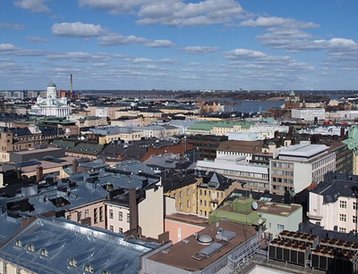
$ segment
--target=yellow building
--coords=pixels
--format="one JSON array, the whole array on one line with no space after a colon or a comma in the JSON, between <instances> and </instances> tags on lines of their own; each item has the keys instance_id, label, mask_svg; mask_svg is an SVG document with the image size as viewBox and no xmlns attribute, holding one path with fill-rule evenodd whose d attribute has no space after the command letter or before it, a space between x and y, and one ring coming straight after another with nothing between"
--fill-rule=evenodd
<instances>
[{"instance_id":1,"label":"yellow building","mask_svg":"<svg viewBox=\"0 0 358 274\"><path fill-rule=\"evenodd\" d=\"M216 209L219 204L230 194L235 187L235 183L231 180L221 175L211 171L210 176L205 178L198 186L198 190L197 191L198 195L197 202L197 215L203 217L208 218L210 212Z\"/></svg>"}]
</instances>

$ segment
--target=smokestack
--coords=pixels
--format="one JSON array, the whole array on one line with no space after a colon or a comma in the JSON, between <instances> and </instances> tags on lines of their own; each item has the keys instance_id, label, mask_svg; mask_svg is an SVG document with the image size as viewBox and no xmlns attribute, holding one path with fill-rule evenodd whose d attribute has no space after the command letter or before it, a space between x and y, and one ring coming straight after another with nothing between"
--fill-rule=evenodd
<instances>
[{"instance_id":1,"label":"smokestack","mask_svg":"<svg viewBox=\"0 0 358 274\"><path fill-rule=\"evenodd\" d=\"M38 166L36 169L36 181L37 183L41 181L43 177L43 168L42 166Z\"/></svg>"},{"instance_id":2,"label":"smokestack","mask_svg":"<svg viewBox=\"0 0 358 274\"><path fill-rule=\"evenodd\" d=\"M70 94L71 100L73 97L73 76L74 75L70 74Z\"/></svg>"},{"instance_id":3,"label":"smokestack","mask_svg":"<svg viewBox=\"0 0 358 274\"><path fill-rule=\"evenodd\" d=\"M138 231L138 209L136 195L136 190L134 189L129 189L129 201L130 219L130 230L137 233Z\"/></svg>"},{"instance_id":4,"label":"smokestack","mask_svg":"<svg viewBox=\"0 0 358 274\"><path fill-rule=\"evenodd\" d=\"M77 173L78 171L78 161L79 160L75 159L72 161L72 165L73 173Z\"/></svg>"}]
</instances>

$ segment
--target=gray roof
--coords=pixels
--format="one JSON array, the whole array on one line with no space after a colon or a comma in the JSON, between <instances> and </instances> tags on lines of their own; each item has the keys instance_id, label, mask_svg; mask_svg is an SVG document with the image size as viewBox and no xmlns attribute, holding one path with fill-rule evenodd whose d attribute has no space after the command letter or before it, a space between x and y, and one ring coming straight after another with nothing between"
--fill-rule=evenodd
<instances>
[{"instance_id":1,"label":"gray roof","mask_svg":"<svg viewBox=\"0 0 358 274\"><path fill-rule=\"evenodd\" d=\"M145 164L140 162L141 161L133 160L125 160L127 161L118 162L115 167L115 169L127 172L131 172L135 174L142 173L148 174L151 175L155 175L155 174L150 167Z\"/></svg>"},{"instance_id":2,"label":"gray roof","mask_svg":"<svg viewBox=\"0 0 358 274\"><path fill-rule=\"evenodd\" d=\"M354 198L358 197L358 176L335 173L330 172L324 176L324 181L319 183L316 189L315 188L312 192L323 196L324 200L324 203L334 203L340 197L347 197Z\"/></svg>"},{"instance_id":3,"label":"gray roof","mask_svg":"<svg viewBox=\"0 0 358 274\"><path fill-rule=\"evenodd\" d=\"M59 186L52 186L44 188L37 192L37 189L31 192L28 190L22 191L22 193L12 198L8 199L8 202L13 202L22 200L28 198L28 203L33 207L34 211L26 212L26 215L32 215L32 216L47 212L53 211L58 212L63 210L72 209L85 204L91 203L105 199L108 194L108 192L99 185L92 183L77 181L75 186L70 187L66 184L59 182ZM65 202L60 205L56 206L56 200L61 200ZM26 195L25 193L31 193L30 195Z\"/></svg>"},{"instance_id":4,"label":"gray roof","mask_svg":"<svg viewBox=\"0 0 358 274\"><path fill-rule=\"evenodd\" d=\"M13 218L9 216L5 213L0 213L0 246L6 241L10 238L20 229L21 225L21 221L18 219Z\"/></svg>"},{"instance_id":5,"label":"gray roof","mask_svg":"<svg viewBox=\"0 0 358 274\"><path fill-rule=\"evenodd\" d=\"M84 271L85 266L91 266L95 273L101 274L104 270L110 273L137 273L140 268L140 259L142 255L154 249L157 245L153 243L147 243L139 241L125 241L122 235L113 233L106 231L83 226L63 219L56 219L38 218L13 238L0 248L0 257L33 272L41 274L50 273L88 273ZM77 267L69 266L69 260L76 260ZM28 249L31 244L34 251ZM48 255L44 256L44 250Z\"/></svg>"}]
</instances>

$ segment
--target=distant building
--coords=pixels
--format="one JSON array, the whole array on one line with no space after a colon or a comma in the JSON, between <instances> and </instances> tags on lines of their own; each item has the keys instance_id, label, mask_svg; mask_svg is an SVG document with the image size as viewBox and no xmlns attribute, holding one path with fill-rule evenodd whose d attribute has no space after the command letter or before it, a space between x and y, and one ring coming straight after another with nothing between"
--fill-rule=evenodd
<instances>
[{"instance_id":1,"label":"distant building","mask_svg":"<svg viewBox=\"0 0 358 274\"><path fill-rule=\"evenodd\" d=\"M47 87L46 96L45 98L38 96L36 104L31 107L31 111L28 113L35 115L53 116L62 117L68 116L71 112L72 110L70 106L68 106L66 97L57 98L57 93L56 86L54 82L50 82Z\"/></svg>"},{"instance_id":2,"label":"distant building","mask_svg":"<svg viewBox=\"0 0 358 274\"><path fill-rule=\"evenodd\" d=\"M325 109L323 108L306 108L302 109L292 109L291 112L291 118L294 119L298 119L308 121L314 121L315 119L320 120L324 120L325 118Z\"/></svg>"}]
</instances>

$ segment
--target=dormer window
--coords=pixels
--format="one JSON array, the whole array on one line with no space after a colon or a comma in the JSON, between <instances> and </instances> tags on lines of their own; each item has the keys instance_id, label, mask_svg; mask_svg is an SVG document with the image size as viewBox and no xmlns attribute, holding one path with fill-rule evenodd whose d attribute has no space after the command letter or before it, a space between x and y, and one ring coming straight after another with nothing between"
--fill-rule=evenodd
<instances>
[{"instance_id":1,"label":"dormer window","mask_svg":"<svg viewBox=\"0 0 358 274\"><path fill-rule=\"evenodd\" d=\"M21 247L22 247L22 242L20 240L16 240L15 243L16 246Z\"/></svg>"},{"instance_id":2,"label":"dormer window","mask_svg":"<svg viewBox=\"0 0 358 274\"><path fill-rule=\"evenodd\" d=\"M92 265L88 264L87 263L84 267L84 271L87 273L94 273L94 269Z\"/></svg>"},{"instance_id":3,"label":"dormer window","mask_svg":"<svg viewBox=\"0 0 358 274\"><path fill-rule=\"evenodd\" d=\"M43 248L42 250L41 248L40 255L44 257L48 257L48 250Z\"/></svg>"},{"instance_id":4,"label":"dormer window","mask_svg":"<svg viewBox=\"0 0 358 274\"><path fill-rule=\"evenodd\" d=\"M110 272L106 270L102 271L102 274L110 274Z\"/></svg>"},{"instance_id":5,"label":"dormer window","mask_svg":"<svg viewBox=\"0 0 358 274\"><path fill-rule=\"evenodd\" d=\"M27 251L35 252L35 248L33 244L28 244L27 249Z\"/></svg>"},{"instance_id":6,"label":"dormer window","mask_svg":"<svg viewBox=\"0 0 358 274\"><path fill-rule=\"evenodd\" d=\"M77 261L74 259L69 259L68 264L68 266L73 267L77 267Z\"/></svg>"}]
</instances>

